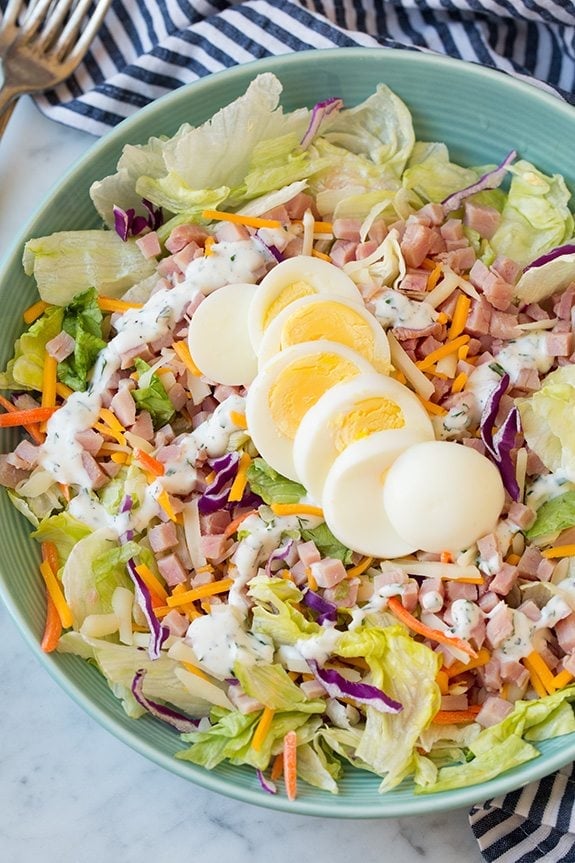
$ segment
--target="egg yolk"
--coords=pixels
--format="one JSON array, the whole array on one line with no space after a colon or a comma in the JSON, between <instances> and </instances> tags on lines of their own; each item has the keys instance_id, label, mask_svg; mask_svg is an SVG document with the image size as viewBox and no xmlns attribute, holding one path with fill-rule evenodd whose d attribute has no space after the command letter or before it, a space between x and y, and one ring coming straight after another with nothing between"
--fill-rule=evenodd
<instances>
[{"instance_id":1,"label":"egg yolk","mask_svg":"<svg viewBox=\"0 0 575 863\"><path fill-rule=\"evenodd\" d=\"M381 397L374 397L359 401L352 410L337 415L331 422L334 444L338 452L342 452L352 442L383 430L404 428L405 424L404 415L399 405L392 400Z\"/></svg>"},{"instance_id":2,"label":"egg yolk","mask_svg":"<svg viewBox=\"0 0 575 863\"><path fill-rule=\"evenodd\" d=\"M263 320L263 327L265 330L272 320L291 303L306 296L314 295L318 292L309 284L303 280L299 280L285 287L277 297L270 303L265 312Z\"/></svg>"},{"instance_id":3,"label":"egg yolk","mask_svg":"<svg viewBox=\"0 0 575 863\"><path fill-rule=\"evenodd\" d=\"M281 349L304 342L326 339L340 343L353 349L378 367L374 361L375 349L373 332L366 320L355 310L344 304L330 300L307 305L293 312L285 322L281 334ZM387 364L383 371L387 371Z\"/></svg>"},{"instance_id":4,"label":"egg yolk","mask_svg":"<svg viewBox=\"0 0 575 863\"><path fill-rule=\"evenodd\" d=\"M316 354L295 360L284 368L279 374L269 390L268 399L270 414L277 429L287 438L294 439L300 423L304 415L328 389L359 374L359 370L354 363L335 354L326 352L320 355Z\"/></svg>"}]
</instances>

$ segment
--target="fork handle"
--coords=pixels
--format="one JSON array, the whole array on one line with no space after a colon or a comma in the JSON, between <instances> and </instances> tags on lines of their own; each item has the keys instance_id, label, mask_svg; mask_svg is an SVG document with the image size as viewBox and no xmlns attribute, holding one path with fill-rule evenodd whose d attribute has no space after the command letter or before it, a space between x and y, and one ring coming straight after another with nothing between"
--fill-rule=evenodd
<instances>
[{"instance_id":1,"label":"fork handle","mask_svg":"<svg viewBox=\"0 0 575 863\"><path fill-rule=\"evenodd\" d=\"M15 93L7 88L3 89L0 89L0 138L1 138L7 126L16 104L18 97Z\"/></svg>"}]
</instances>

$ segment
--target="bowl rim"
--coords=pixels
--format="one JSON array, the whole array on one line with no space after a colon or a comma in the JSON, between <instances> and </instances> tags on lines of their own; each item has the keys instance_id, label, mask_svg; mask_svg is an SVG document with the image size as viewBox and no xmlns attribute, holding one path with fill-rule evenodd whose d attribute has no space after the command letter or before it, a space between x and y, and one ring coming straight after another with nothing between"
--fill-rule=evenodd
<instances>
[{"instance_id":1,"label":"bowl rim","mask_svg":"<svg viewBox=\"0 0 575 863\"><path fill-rule=\"evenodd\" d=\"M226 777L158 751L152 744L138 736L137 726L126 728L93 697L89 697L73 681L52 655L43 652L28 620L19 610L10 593L5 559L0 559L0 597L22 636L38 660L56 682L91 718L125 744L157 765L201 787L240 801L282 812L304 815L361 819L383 818L432 813L468 807L486 799L502 795L548 775L575 759L575 733L564 737L571 743L555 753L547 753L491 780L451 791L417 795L395 800L374 791L373 801L354 804L352 794L348 803L338 802L336 809L330 806L331 797L327 793L324 799L300 797L290 803L283 795L272 796L254 788L236 786ZM8 269L19 259L21 247L33 232L35 223L44 217L54 194L83 174L87 162L105 150L128 142L132 130L144 119L155 114L159 105L164 109L212 86L214 80L248 80L260 72L271 71L280 77L282 70L303 61L310 61L320 54L327 61L342 57L357 58L392 57L400 64L457 69L459 73L474 79L494 80L510 92L517 91L574 120L575 114L572 106L537 82L518 78L503 71L428 51L398 48L357 46L353 47L314 49L263 58L218 71L184 85L158 98L125 119L91 145L50 188L0 260L0 285L5 281ZM156 721L144 716L140 721ZM366 771L365 776L378 780Z\"/></svg>"}]
</instances>

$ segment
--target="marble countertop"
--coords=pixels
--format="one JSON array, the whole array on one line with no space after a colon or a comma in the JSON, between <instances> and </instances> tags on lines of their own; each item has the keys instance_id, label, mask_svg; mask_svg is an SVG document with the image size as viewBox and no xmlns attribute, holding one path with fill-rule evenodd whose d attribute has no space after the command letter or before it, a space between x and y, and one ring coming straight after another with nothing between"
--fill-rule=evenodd
<instances>
[{"instance_id":1,"label":"marble countertop","mask_svg":"<svg viewBox=\"0 0 575 863\"><path fill-rule=\"evenodd\" d=\"M106 732L64 693L33 656L4 607L0 603L0 705L0 858L11 863L26 863L39 858L45 863L97 863L103 860L126 863L160 863L180 857L211 863L227 858L235 863L252 863L327 860L337 863L357 859L370 863L386 858L406 863L424 860L428 863L478 863L482 860L463 809L438 815L382 820L334 820L282 814L238 802L194 786L146 760ZM95 142L91 136L53 123L40 115L31 101L22 99L0 144L0 256L5 254L51 186Z\"/></svg>"}]
</instances>

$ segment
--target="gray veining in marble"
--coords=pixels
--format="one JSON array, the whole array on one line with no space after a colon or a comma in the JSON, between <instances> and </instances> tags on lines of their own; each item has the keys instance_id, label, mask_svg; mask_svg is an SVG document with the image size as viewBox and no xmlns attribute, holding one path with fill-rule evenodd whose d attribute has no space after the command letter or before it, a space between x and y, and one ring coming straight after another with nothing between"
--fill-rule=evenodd
<instances>
[{"instance_id":1,"label":"gray veining in marble","mask_svg":"<svg viewBox=\"0 0 575 863\"><path fill-rule=\"evenodd\" d=\"M235 863L284 863L316 861L377 863L392 860L396 863L478 863L481 859L463 810L432 816L375 821L341 821L280 814L241 803L198 788L151 763L122 744L88 717L57 685L32 655L4 608L0 609L0 860L9 863L102 863L166 863L179 860L215 863L226 859ZM0 144L0 255L5 253L54 182L87 148L94 139L44 119L27 99L21 101Z\"/></svg>"}]
</instances>

